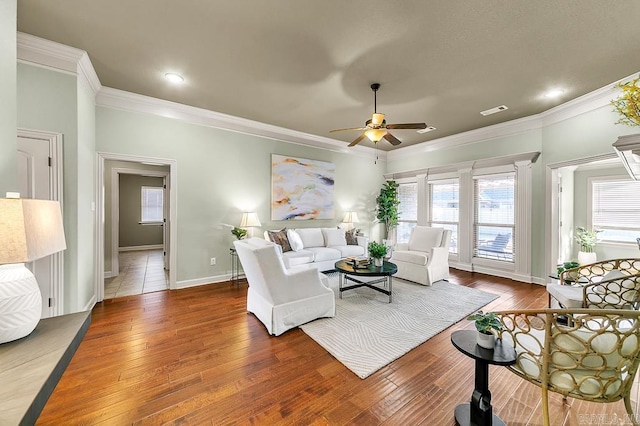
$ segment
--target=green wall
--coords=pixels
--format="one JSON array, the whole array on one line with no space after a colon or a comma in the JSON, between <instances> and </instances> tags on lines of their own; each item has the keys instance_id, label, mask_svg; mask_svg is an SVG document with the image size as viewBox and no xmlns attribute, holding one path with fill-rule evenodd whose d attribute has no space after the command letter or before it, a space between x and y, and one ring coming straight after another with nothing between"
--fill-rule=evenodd
<instances>
[{"instance_id":1,"label":"green wall","mask_svg":"<svg viewBox=\"0 0 640 426\"><path fill-rule=\"evenodd\" d=\"M16 102L17 93L16 88L16 51L17 0L0 0L0 197L4 197L7 191L18 191L17 178L17 146L16 125L17 121Z\"/></svg>"},{"instance_id":2,"label":"green wall","mask_svg":"<svg viewBox=\"0 0 640 426\"><path fill-rule=\"evenodd\" d=\"M279 229L283 227L337 226L346 210L356 209L362 222L357 225L370 235L378 230L372 223L375 198L383 181L384 163L374 164L374 157L360 157L198 125L190 124L167 118L101 107L97 107L97 151L177 160L177 185L171 188L177 192L177 238L177 282L224 276L230 271L229 249L234 238L225 224L238 225L243 211L257 211L263 227L254 231L257 236L267 229ZM279 154L331 162L335 163L335 220L303 221L287 222L270 220L270 198L271 154ZM209 266L211 256L218 258L215 266Z\"/></svg>"}]
</instances>

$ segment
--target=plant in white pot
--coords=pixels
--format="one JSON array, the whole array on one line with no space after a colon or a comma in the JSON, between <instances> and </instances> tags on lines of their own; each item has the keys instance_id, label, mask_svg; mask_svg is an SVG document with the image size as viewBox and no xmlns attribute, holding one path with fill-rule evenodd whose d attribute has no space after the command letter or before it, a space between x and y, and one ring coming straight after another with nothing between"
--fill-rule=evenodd
<instances>
[{"instance_id":1,"label":"plant in white pot","mask_svg":"<svg viewBox=\"0 0 640 426\"><path fill-rule=\"evenodd\" d=\"M368 245L369 256L374 259L375 266L382 266L384 257L387 253L387 247L383 244L378 243L372 240Z\"/></svg>"},{"instance_id":2,"label":"plant in white pot","mask_svg":"<svg viewBox=\"0 0 640 426\"><path fill-rule=\"evenodd\" d=\"M501 331L503 327L496 313L492 312L487 312L480 311L470 316L466 319L475 321L475 326L478 332L477 337L477 344L482 347L488 349L493 349L495 344L495 332Z\"/></svg>"},{"instance_id":3,"label":"plant in white pot","mask_svg":"<svg viewBox=\"0 0 640 426\"><path fill-rule=\"evenodd\" d=\"M575 239L580 248L578 254L578 263L581 265L591 264L596 262L597 258L596 254L593 250L598 241L597 234L602 231L598 230L588 230L584 227L577 227L576 230Z\"/></svg>"}]
</instances>

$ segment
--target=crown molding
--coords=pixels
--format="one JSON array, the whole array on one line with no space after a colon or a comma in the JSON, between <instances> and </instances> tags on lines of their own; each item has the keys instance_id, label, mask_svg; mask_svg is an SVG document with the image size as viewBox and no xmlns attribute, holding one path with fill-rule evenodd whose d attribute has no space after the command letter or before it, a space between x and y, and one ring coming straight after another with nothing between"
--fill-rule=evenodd
<instances>
[{"instance_id":1,"label":"crown molding","mask_svg":"<svg viewBox=\"0 0 640 426\"><path fill-rule=\"evenodd\" d=\"M51 69L57 71L65 72L77 76L80 82L92 92L95 97L102 86L86 51L68 46L28 34L19 32L17 34L17 59L21 62L27 63Z\"/></svg>"},{"instance_id":2,"label":"crown molding","mask_svg":"<svg viewBox=\"0 0 640 426\"><path fill-rule=\"evenodd\" d=\"M184 122L217 128L224 130L257 136L280 141L323 149L341 153L370 157L374 154L374 149L367 147L360 146L349 148L341 141L305 133L217 112L120 90L106 87L102 87L96 96L96 105L131 112L143 113L180 120ZM386 161L386 152L378 151L379 160Z\"/></svg>"},{"instance_id":3,"label":"crown molding","mask_svg":"<svg viewBox=\"0 0 640 426\"><path fill-rule=\"evenodd\" d=\"M527 131L539 129L610 105L611 100L615 95L615 86L619 83L632 79L638 73L634 73L617 81L538 114L449 136L407 147L394 150L388 153L387 160L392 161L424 153L446 148L458 147L500 138Z\"/></svg>"}]
</instances>

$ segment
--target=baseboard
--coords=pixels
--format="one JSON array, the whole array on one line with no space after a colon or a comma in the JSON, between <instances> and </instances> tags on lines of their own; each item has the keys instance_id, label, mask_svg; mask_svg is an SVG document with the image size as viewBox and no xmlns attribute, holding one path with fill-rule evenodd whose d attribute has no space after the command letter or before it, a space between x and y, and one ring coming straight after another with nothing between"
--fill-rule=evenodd
<instances>
[{"instance_id":1,"label":"baseboard","mask_svg":"<svg viewBox=\"0 0 640 426\"><path fill-rule=\"evenodd\" d=\"M120 252L134 251L147 250L152 250L163 249L164 246L161 244L157 244L153 245L132 246L124 247L119 247L118 250Z\"/></svg>"},{"instance_id":2,"label":"baseboard","mask_svg":"<svg viewBox=\"0 0 640 426\"><path fill-rule=\"evenodd\" d=\"M95 294L94 294L87 304L86 304L82 310L83 311L91 311L97 302L97 298Z\"/></svg>"},{"instance_id":3,"label":"baseboard","mask_svg":"<svg viewBox=\"0 0 640 426\"><path fill-rule=\"evenodd\" d=\"M181 289L203 285L211 284L230 281L231 278L231 274L226 274L222 275L205 277L188 280L176 281L176 289Z\"/></svg>"},{"instance_id":4,"label":"baseboard","mask_svg":"<svg viewBox=\"0 0 640 426\"><path fill-rule=\"evenodd\" d=\"M104 277L105 279L110 278L112 278L112 271L105 271L104 273Z\"/></svg>"}]
</instances>

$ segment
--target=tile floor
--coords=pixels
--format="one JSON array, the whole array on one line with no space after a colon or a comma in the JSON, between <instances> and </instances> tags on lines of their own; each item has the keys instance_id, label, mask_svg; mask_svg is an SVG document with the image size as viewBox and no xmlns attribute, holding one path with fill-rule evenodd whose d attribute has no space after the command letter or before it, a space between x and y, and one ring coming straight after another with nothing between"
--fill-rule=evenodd
<instances>
[{"instance_id":1,"label":"tile floor","mask_svg":"<svg viewBox=\"0 0 640 426\"><path fill-rule=\"evenodd\" d=\"M145 250L141 251L136 251L120 252L119 259L120 274L116 277L105 279L105 299L141 294L164 290L168 289L168 281L169 283L168 271L164 270L162 250Z\"/></svg>"}]
</instances>

